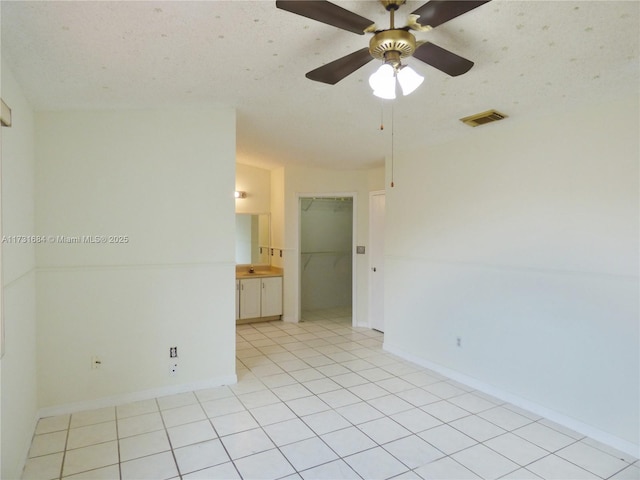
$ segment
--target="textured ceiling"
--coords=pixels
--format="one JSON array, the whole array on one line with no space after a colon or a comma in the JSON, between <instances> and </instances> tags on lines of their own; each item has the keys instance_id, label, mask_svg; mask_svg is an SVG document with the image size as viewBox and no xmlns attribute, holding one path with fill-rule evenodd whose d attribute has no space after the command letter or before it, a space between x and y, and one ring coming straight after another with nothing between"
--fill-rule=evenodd
<instances>
[{"instance_id":1,"label":"textured ceiling","mask_svg":"<svg viewBox=\"0 0 640 480\"><path fill-rule=\"evenodd\" d=\"M391 117L394 121L394 151L428 149L429 145L470 135L485 135L525 117L541 117L598 99L606 100L639 92L640 1L528 1L494 0L429 32L416 32L417 40L428 40L475 62L475 66L463 76L452 78L414 58L406 62L426 77L421 87L410 96L383 102L371 95L367 79L379 63L372 62L332 87L304 78L308 71L368 45L369 35L360 36L277 9L274 1L43 1L1 1L0 10L2 25L1 52L35 109L153 108L186 105L228 106L237 109L237 149L239 162L269 168L286 162L336 168L364 168L381 164L391 147ZM388 15L377 1L334 1L339 5L375 21L382 28L388 27ZM493 108L507 114L508 120L472 129L457 119ZM396 13L396 26L404 25L407 15L424 2L410 1ZM386 128L380 132L381 119Z\"/></svg>"}]
</instances>

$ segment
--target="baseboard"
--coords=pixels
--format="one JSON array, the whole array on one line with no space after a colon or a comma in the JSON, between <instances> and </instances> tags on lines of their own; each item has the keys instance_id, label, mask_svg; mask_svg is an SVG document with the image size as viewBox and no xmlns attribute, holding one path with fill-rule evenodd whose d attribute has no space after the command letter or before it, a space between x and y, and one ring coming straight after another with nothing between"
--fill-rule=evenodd
<instances>
[{"instance_id":1,"label":"baseboard","mask_svg":"<svg viewBox=\"0 0 640 480\"><path fill-rule=\"evenodd\" d=\"M640 446L567 416L559 413L549 408L495 387L479 380L443 366L405 352L401 349L384 341L383 349L406 360L431 370L448 378L528 411L552 421L562 426L584 435L613 448L636 458L640 458Z\"/></svg>"},{"instance_id":2,"label":"baseboard","mask_svg":"<svg viewBox=\"0 0 640 480\"><path fill-rule=\"evenodd\" d=\"M60 405L41 408L38 412L38 418L43 418L58 415L74 413L81 411L108 407L175 394L233 384L237 383L237 376L234 374L204 381L187 384L176 385L112 396Z\"/></svg>"},{"instance_id":3,"label":"baseboard","mask_svg":"<svg viewBox=\"0 0 640 480\"><path fill-rule=\"evenodd\" d=\"M251 318L240 319L236 319L236 325L243 325L253 323L257 323L275 321L282 320L282 315L273 315L275 316L270 316Z\"/></svg>"}]
</instances>

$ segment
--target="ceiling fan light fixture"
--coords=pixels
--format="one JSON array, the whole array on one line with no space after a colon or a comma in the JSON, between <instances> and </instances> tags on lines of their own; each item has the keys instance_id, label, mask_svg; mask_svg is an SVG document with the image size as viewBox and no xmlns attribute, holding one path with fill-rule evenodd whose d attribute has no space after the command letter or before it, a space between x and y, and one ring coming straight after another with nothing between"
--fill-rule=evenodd
<instances>
[{"instance_id":1,"label":"ceiling fan light fixture","mask_svg":"<svg viewBox=\"0 0 640 480\"><path fill-rule=\"evenodd\" d=\"M379 67L377 71L372 74L369 79L369 83L375 96L385 99L395 99L395 69L389 64L385 63Z\"/></svg>"},{"instance_id":2,"label":"ceiling fan light fixture","mask_svg":"<svg viewBox=\"0 0 640 480\"><path fill-rule=\"evenodd\" d=\"M400 86L402 90L404 96L411 94L414 91L421 85L424 80L424 77L420 75L407 65L405 65L398 70L397 75L397 79Z\"/></svg>"},{"instance_id":3,"label":"ceiling fan light fixture","mask_svg":"<svg viewBox=\"0 0 640 480\"><path fill-rule=\"evenodd\" d=\"M395 88L392 90L374 90L373 93L376 97L387 100L394 100L396 97L395 92Z\"/></svg>"},{"instance_id":4,"label":"ceiling fan light fixture","mask_svg":"<svg viewBox=\"0 0 640 480\"><path fill-rule=\"evenodd\" d=\"M407 65L403 66L401 65L397 68L390 63L385 63L377 69L369 78L369 84L373 90L373 94L380 98L392 100L396 98L396 77L404 96L409 95L419 87L425 79L420 75Z\"/></svg>"}]
</instances>

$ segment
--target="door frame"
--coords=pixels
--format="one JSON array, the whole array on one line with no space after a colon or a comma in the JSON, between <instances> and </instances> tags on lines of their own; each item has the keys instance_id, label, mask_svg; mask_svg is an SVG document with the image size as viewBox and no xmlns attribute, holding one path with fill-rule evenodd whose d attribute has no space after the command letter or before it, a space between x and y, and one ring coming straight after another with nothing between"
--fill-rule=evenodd
<instances>
[{"instance_id":1,"label":"door frame","mask_svg":"<svg viewBox=\"0 0 640 480\"><path fill-rule=\"evenodd\" d=\"M368 278L368 324L369 328L373 328L373 305L374 293L378 294L381 292L374 292L373 271L373 261L372 257L373 247L372 249L373 241L373 232L371 219L373 218L373 204L372 197L379 195L384 195L386 199L386 190L369 191L369 220L368 243L370 251L367 264ZM384 320L384 312L382 312L383 318Z\"/></svg>"},{"instance_id":2,"label":"door frame","mask_svg":"<svg viewBox=\"0 0 640 480\"><path fill-rule=\"evenodd\" d=\"M297 280L296 284L297 294L297 318L299 323L302 317L302 298L301 294L302 290L301 286L302 278L301 245L301 234L302 224L301 220L302 212L301 198L330 198L343 197L352 199L352 298L351 302L352 312L352 326L357 325L357 257L356 253L357 231L357 192L296 192L297 217L296 217L298 225L296 230L297 240L296 244Z\"/></svg>"}]
</instances>

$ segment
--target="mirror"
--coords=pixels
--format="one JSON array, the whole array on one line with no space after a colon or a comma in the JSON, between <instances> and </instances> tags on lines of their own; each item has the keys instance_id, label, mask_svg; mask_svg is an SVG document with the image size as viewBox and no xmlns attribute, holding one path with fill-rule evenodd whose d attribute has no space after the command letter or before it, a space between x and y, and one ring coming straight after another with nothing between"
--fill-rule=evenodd
<instances>
[{"instance_id":1,"label":"mirror","mask_svg":"<svg viewBox=\"0 0 640 480\"><path fill-rule=\"evenodd\" d=\"M266 265L270 265L270 257L269 253L270 245L270 216L268 213L262 214L238 214L236 216L236 264Z\"/></svg>"}]
</instances>

